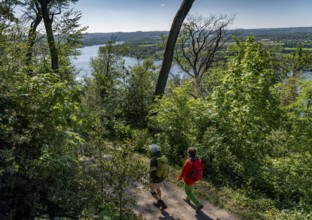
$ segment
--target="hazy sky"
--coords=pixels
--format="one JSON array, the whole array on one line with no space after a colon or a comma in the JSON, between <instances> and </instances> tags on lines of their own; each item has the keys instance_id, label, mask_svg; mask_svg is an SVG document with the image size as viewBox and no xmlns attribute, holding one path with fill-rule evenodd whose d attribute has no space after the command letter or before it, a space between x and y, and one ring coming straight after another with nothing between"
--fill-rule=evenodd
<instances>
[{"instance_id":1,"label":"hazy sky","mask_svg":"<svg viewBox=\"0 0 312 220\"><path fill-rule=\"evenodd\" d=\"M74 7L82 12L83 16L80 23L85 26L89 26L88 32L115 32L119 31L123 32L142 31L165 30L169 30L171 26L174 17L183 0L80 0ZM303 27L312 26L312 0L195 0L192 8L189 14L195 14L207 17L212 14L217 15L225 14L230 15L235 15L236 18L231 28L265 28L288 27Z\"/></svg>"}]
</instances>

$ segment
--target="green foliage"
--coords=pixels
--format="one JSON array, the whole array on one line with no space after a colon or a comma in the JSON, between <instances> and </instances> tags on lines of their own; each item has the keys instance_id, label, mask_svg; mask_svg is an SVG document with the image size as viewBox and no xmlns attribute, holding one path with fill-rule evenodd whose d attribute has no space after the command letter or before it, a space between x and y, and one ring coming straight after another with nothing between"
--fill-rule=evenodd
<instances>
[{"instance_id":1,"label":"green foliage","mask_svg":"<svg viewBox=\"0 0 312 220\"><path fill-rule=\"evenodd\" d=\"M147 129L142 130L138 129L132 129L131 132L131 139L129 140L129 144L134 147L135 152L146 154L148 153L148 150L145 148L152 143L152 141L151 137Z\"/></svg>"},{"instance_id":2,"label":"green foliage","mask_svg":"<svg viewBox=\"0 0 312 220\"><path fill-rule=\"evenodd\" d=\"M266 214L266 219L286 220L297 220L299 219L304 220L308 220L312 218L312 216L311 212L306 212L302 210L298 209L292 210L285 209L280 211L281 210L274 209L276 210L268 211Z\"/></svg>"},{"instance_id":3,"label":"green foliage","mask_svg":"<svg viewBox=\"0 0 312 220\"><path fill-rule=\"evenodd\" d=\"M111 140L121 140L130 138L131 128L138 129L144 129L147 125L147 117L149 109L153 99L153 87L155 83L155 66L152 59L147 59L141 64L135 65L130 71L124 67L124 62L120 55L120 48L115 46L111 43L100 49L98 58L92 59L93 72L94 80L88 80L87 93L89 98L86 101L89 109L101 118L102 124L106 131L105 136ZM89 104L90 100L93 102Z\"/></svg>"},{"instance_id":4,"label":"green foliage","mask_svg":"<svg viewBox=\"0 0 312 220\"><path fill-rule=\"evenodd\" d=\"M84 178L86 183L84 186L85 190L88 191L87 198L89 198L84 207L83 214L86 217L99 216L99 218L124 219L132 219L133 217L130 208L135 200L135 196L137 192L137 188L142 186L148 178L146 176L148 172L140 155L137 155L134 150L136 149L132 142L128 142L124 144L116 139L112 144L102 137L105 132L105 127L103 127L102 120L97 117L93 118L92 128L88 134L87 142L83 147L83 156L81 158L81 162L83 166L83 180Z\"/></svg>"},{"instance_id":5,"label":"green foliage","mask_svg":"<svg viewBox=\"0 0 312 220\"><path fill-rule=\"evenodd\" d=\"M105 48L99 59L94 61L94 75L96 80L89 79L86 83L86 97L82 106L83 87L74 81L73 69L69 65L69 56L74 53L78 42L79 34L66 25L58 28L60 36L65 38L58 41L60 48L58 55L60 59L60 68L57 74L50 72L46 42L39 42L34 49L33 65L25 66L24 59L27 50L20 37L23 32L18 29L5 29L12 34L1 35L0 48L0 147L0 175L1 179L0 190L0 201L1 211L0 218L7 219L58 218L77 218L82 215L90 217L95 214L101 217L109 218L130 219L132 215L127 207L133 200L128 191L134 189L147 172L129 147L122 149L118 148L102 150L103 137L120 140L131 136L131 128L126 122L123 111L125 91L123 61L113 54L109 48ZM65 19L75 25L78 18L71 20L67 16ZM105 153L114 157L108 163ZM67 76L61 79L60 75ZM86 156L81 157L80 152Z\"/></svg>"},{"instance_id":6,"label":"green foliage","mask_svg":"<svg viewBox=\"0 0 312 220\"><path fill-rule=\"evenodd\" d=\"M149 59L147 58L152 57L154 58L152 59L159 60L160 60L163 48L160 47L159 43L160 39L159 35L157 36L156 34L156 39L149 39L137 41L128 41L121 45L116 45L116 47L121 47L119 48L125 47L127 52L127 56L133 57L139 60Z\"/></svg>"},{"instance_id":7,"label":"green foliage","mask_svg":"<svg viewBox=\"0 0 312 220\"><path fill-rule=\"evenodd\" d=\"M157 112L156 115L151 117L151 125L162 131L161 135L159 137L161 143L162 149L168 157L171 162L176 162L183 163L183 159L187 148L192 145L199 143L201 138L203 129L207 123L206 108L205 103L200 99L196 99L189 95L190 85L188 84L180 87L174 88L171 95L158 99L151 112Z\"/></svg>"},{"instance_id":8,"label":"green foliage","mask_svg":"<svg viewBox=\"0 0 312 220\"><path fill-rule=\"evenodd\" d=\"M285 114L283 123L285 128L282 132L275 132L274 137L271 138L274 147L273 158L266 158L266 162L262 168L262 175L263 181L262 186L266 192L276 200L278 207L291 209L294 207L300 207L304 212L309 212L311 205L311 191L309 185L311 185L311 144L311 108L310 104L311 100L311 81L301 81L294 77L290 77L284 84L279 87L279 93L282 106ZM299 213L295 211L294 216ZM286 97L292 97L287 99Z\"/></svg>"},{"instance_id":9,"label":"green foliage","mask_svg":"<svg viewBox=\"0 0 312 220\"><path fill-rule=\"evenodd\" d=\"M91 98L92 103L89 104L89 99L86 99L88 111L90 111L101 119L103 128L105 128L105 132L103 136L111 140L118 139L123 139L129 136L129 130L127 124L125 123L123 110L124 100L124 94L125 90L123 85L123 81L125 74L125 69L123 68L124 62L119 55L111 41L109 44L104 47L100 48L98 57L91 60L91 64L93 68L94 81L90 80L87 89L88 97Z\"/></svg>"},{"instance_id":10,"label":"green foliage","mask_svg":"<svg viewBox=\"0 0 312 220\"><path fill-rule=\"evenodd\" d=\"M60 82L58 76L51 74L46 74L30 77L26 74L21 73L12 75L10 79L1 79L1 108L0 112L1 128L0 139L2 144L1 154L10 156L5 163L1 163L1 176L2 182L7 184L1 186L1 203L6 201L6 208L3 216L26 216L30 217L47 213L52 216L75 216L79 211L80 204L78 194L73 193L79 188L79 183L76 178L77 162L76 149L82 141L77 134L68 130L69 122L74 127L80 123L79 108L78 103L81 92L79 87L72 87ZM17 193L24 188L23 194ZM70 207L66 201L70 202ZM77 195L77 197L70 196Z\"/></svg>"},{"instance_id":11,"label":"green foliage","mask_svg":"<svg viewBox=\"0 0 312 220\"><path fill-rule=\"evenodd\" d=\"M300 204L302 208L308 210L312 203L311 196L312 191L310 187L312 178L311 179L312 156L310 152L304 153L298 153L289 155L285 157L273 159L269 159L262 171L262 178L264 178L264 186L266 186L273 195L270 195L276 199L278 207L286 208L290 208L296 206Z\"/></svg>"},{"instance_id":12,"label":"green foliage","mask_svg":"<svg viewBox=\"0 0 312 220\"><path fill-rule=\"evenodd\" d=\"M262 158L270 152L270 143L267 142L267 137L273 129L277 128L279 119L279 112L277 99L271 91L272 86L276 83L276 75L273 69L271 56L260 43L255 42L251 37L244 43L237 41L236 45L233 49L236 53L234 57L229 57L229 61L226 70L224 70L224 78L221 85L215 89L212 95L212 120L216 123L208 127L203 142L206 153L206 163L208 170L212 170L211 176L215 175L219 181L240 184L255 180L257 173L257 168L261 163Z\"/></svg>"},{"instance_id":13,"label":"green foliage","mask_svg":"<svg viewBox=\"0 0 312 220\"><path fill-rule=\"evenodd\" d=\"M14 5L17 2L13 1L8 0L4 1L1 1L0 4L0 38L3 33L4 30L10 26L10 22L16 21L17 20L15 16L14 15L13 11Z\"/></svg>"},{"instance_id":14,"label":"green foliage","mask_svg":"<svg viewBox=\"0 0 312 220\"><path fill-rule=\"evenodd\" d=\"M70 61L71 58L79 54L77 48L81 47L82 43L81 39L84 33L87 29L87 27L80 27L79 21L82 16L81 12L71 9L64 12L61 17L54 26L54 33L58 33L55 35L56 41L56 46L58 51L59 57L59 63L61 67L61 71L60 74L63 80L67 80L71 82L75 81L76 74L74 74L74 68Z\"/></svg>"},{"instance_id":15,"label":"green foliage","mask_svg":"<svg viewBox=\"0 0 312 220\"><path fill-rule=\"evenodd\" d=\"M143 182L147 180L146 174L148 173L144 164L140 157L134 154L133 150L128 146L123 146L120 148L114 148L110 151L108 151L109 155L108 157L102 157L100 162L101 166L102 178L96 181L103 181L103 187L101 191L101 195L105 202L113 208L113 212L117 213L118 219L129 219L129 216L131 216L131 212L130 205L134 203L135 200L136 188L140 186Z\"/></svg>"},{"instance_id":16,"label":"green foliage","mask_svg":"<svg viewBox=\"0 0 312 220\"><path fill-rule=\"evenodd\" d=\"M271 55L262 44L249 37L245 43L236 39L236 44L225 53L230 55L224 65L205 73L201 82L206 96L196 100L190 79L185 78L169 88L167 94L160 99L152 100L156 79L154 61L150 58L128 70L122 57L127 51L123 46L114 46L112 42L101 48L98 57L92 60L93 78L87 79L82 87L74 80L74 71L69 62L69 56L75 54L81 34L78 23L80 13L65 13L55 27L60 68L56 75L50 72L50 60L47 42L37 38L30 66L24 64L27 51L24 40L25 32L22 28L8 24L14 20L9 7L0 3L1 16L0 27L0 215L1 219L63 218L94 217L105 219L133 219L130 208L135 198L136 189L145 186L148 172L144 165L142 156L134 152L147 153L146 146L155 141L160 144L169 161L180 165L184 162L186 148L192 145L196 147L205 165L206 176L215 183L245 189L235 190L224 187L211 199L219 205L228 204L226 197L236 204L230 207L247 219L310 219L312 203L311 180L312 163L311 148L312 125L311 116L312 86L311 81L301 81L301 72L310 65L310 55L300 47L286 58L280 66L287 72L292 69L294 75L277 85L279 79ZM139 57L144 52L152 53L158 48L147 44L131 52ZM206 187L202 195L206 195L213 189ZM158 132L152 142L150 131Z\"/></svg>"},{"instance_id":17,"label":"green foliage","mask_svg":"<svg viewBox=\"0 0 312 220\"><path fill-rule=\"evenodd\" d=\"M293 77L282 84L277 85L278 80L272 66L270 55L260 44L250 39L245 43L237 42L235 57L230 57L225 76L220 87L216 87L212 97L212 112L210 120L217 122L207 128L204 136L202 149L205 168L209 170L209 177L216 183L226 183L237 186L247 186L248 196L264 195L274 200L276 207L291 209L295 206L303 210L303 217L309 212L311 205L310 196L311 174L311 144L310 139L311 133L310 118L311 81L302 82ZM294 211L292 216L301 215L299 211Z\"/></svg>"},{"instance_id":18,"label":"green foliage","mask_svg":"<svg viewBox=\"0 0 312 220\"><path fill-rule=\"evenodd\" d=\"M121 42L125 42L131 53L134 48L138 47L138 43L139 45L146 44L155 44L159 42L160 40L160 36L163 34L168 34L168 31L138 31L134 32L126 32L104 33L89 33L84 36L83 41L85 46L96 45L102 44L111 41L112 36L114 36L117 40Z\"/></svg>"},{"instance_id":19,"label":"green foliage","mask_svg":"<svg viewBox=\"0 0 312 220\"><path fill-rule=\"evenodd\" d=\"M82 94L82 90L80 86L61 81L59 76L52 73L40 73L36 72L39 68L34 70L32 75L23 65L23 60L25 49L24 44L19 42L19 29L12 33L9 41L0 41L2 49L0 56L0 134L0 153L1 157L0 168L1 186L0 186L1 218L13 218L17 219L48 215L52 217L61 216L75 217L80 213L83 202L80 198L82 194L78 193L81 186L79 167L77 161L77 148L83 141L74 129L84 127L84 120L80 105L80 98Z\"/></svg>"},{"instance_id":20,"label":"green foliage","mask_svg":"<svg viewBox=\"0 0 312 220\"><path fill-rule=\"evenodd\" d=\"M295 101L286 107L287 116L289 120L290 132L294 137L294 143L293 150L296 151L303 152L307 151L311 152L312 148L311 149L312 143L311 137L312 135L312 95L312 81L307 80L299 82L300 89L298 96Z\"/></svg>"},{"instance_id":21,"label":"green foliage","mask_svg":"<svg viewBox=\"0 0 312 220\"><path fill-rule=\"evenodd\" d=\"M124 111L127 123L131 125L132 128L147 128L147 120L148 112L153 100L154 95L153 94L154 90L152 89L155 87L156 75L154 71L156 68L154 64L152 59L147 59L140 65L135 65L131 70L127 79L126 86L125 102Z\"/></svg>"},{"instance_id":22,"label":"green foliage","mask_svg":"<svg viewBox=\"0 0 312 220\"><path fill-rule=\"evenodd\" d=\"M290 72L296 77L300 77L302 75L302 71L310 64L311 66L311 54L302 49L302 45L298 45L300 46L297 46L296 51L295 51L287 56L286 61L287 65L289 65Z\"/></svg>"},{"instance_id":23,"label":"green foliage","mask_svg":"<svg viewBox=\"0 0 312 220\"><path fill-rule=\"evenodd\" d=\"M111 41L110 43L103 47L99 49L98 57L91 59L91 65L93 70L92 74L94 77L97 84L97 90L103 103L104 102L110 99L110 93L114 92L118 86L119 83L122 83L117 79L122 79L122 75L123 61L116 51Z\"/></svg>"},{"instance_id":24,"label":"green foliage","mask_svg":"<svg viewBox=\"0 0 312 220\"><path fill-rule=\"evenodd\" d=\"M92 172L92 167L89 168L89 174L97 186L97 190L98 194L96 195L98 202L94 204L103 214L108 215L107 205L105 209L98 204L107 204L111 209L111 215L113 212L117 219L128 219L125 217L131 215L131 206L134 202L137 187L143 183L146 179L147 170L139 155L136 155L130 146L126 146L115 145L117 146L103 148L99 146L95 147L93 154L95 158L95 168Z\"/></svg>"},{"instance_id":25,"label":"green foliage","mask_svg":"<svg viewBox=\"0 0 312 220\"><path fill-rule=\"evenodd\" d=\"M249 39L244 43L239 41L228 54L232 54L225 69L219 69L204 81L212 96L202 100L191 96L191 83L185 80L181 86L172 87L162 99L156 100L150 112L150 128L161 132L155 136L162 149L171 162L183 163L187 146L195 145L204 162L208 177L216 183L245 188L244 197L233 196L239 213L246 219L261 218L291 219L297 216L307 218L311 206L309 185L311 185L310 122L310 84L294 80L294 85L301 85L294 96L288 96L294 91L285 84L275 85L280 79L275 71L270 53L259 43ZM99 76L100 81L88 81L88 102L95 123L92 131L89 135L90 144L88 151L89 156L96 156L96 168L87 170L91 179L87 186L96 196L84 210L98 215L130 218L129 211L123 208L132 202L125 194L125 180L119 174L123 172L133 172L126 168L132 166L123 158L132 158L132 153L127 153L128 147L121 147L116 141L113 150L100 150L103 143L103 137L108 137L112 140L124 140L136 150L144 153L146 145L151 142L147 130L143 130L146 126L145 118L150 108L153 82L153 68L149 60L142 65L136 66L128 72L116 65L109 68L107 73L104 68L99 68L105 76ZM112 177L106 174L106 170L116 170ZM97 89L103 89L105 96L100 96ZM279 213L275 208L288 209ZM11 170L16 168L12 163ZM116 151L122 155L115 155ZM103 155L112 155L104 158ZM108 186L109 193L105 191Z\"/></svg>"}]
</instances>

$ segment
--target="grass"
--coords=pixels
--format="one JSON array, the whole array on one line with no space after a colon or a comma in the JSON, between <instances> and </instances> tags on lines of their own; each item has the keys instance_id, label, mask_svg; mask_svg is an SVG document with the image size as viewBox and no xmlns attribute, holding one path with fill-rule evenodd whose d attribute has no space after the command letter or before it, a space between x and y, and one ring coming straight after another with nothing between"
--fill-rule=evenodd
<instances>
[{"instance_id":1,"label":"grass","mask_svg":"<svg viewBox=\"0 0 312 220\"><path fill-rule=\"evenodd\" d=\"M158 45L156 44L143 44L139 45L139 47L153 47Z\"/></svg>"},{"instance_id":2,"label":"grass","mask_svg":"<svg viewBox=\"0 0 312 220\"><path fill-rule=\"evenodd\" d=\"M285 47L284 50L289 51L296 51L297 48ZM304 51L312 52L312 48L302 48L303 52Z\"/></svg>"}]
</instances>

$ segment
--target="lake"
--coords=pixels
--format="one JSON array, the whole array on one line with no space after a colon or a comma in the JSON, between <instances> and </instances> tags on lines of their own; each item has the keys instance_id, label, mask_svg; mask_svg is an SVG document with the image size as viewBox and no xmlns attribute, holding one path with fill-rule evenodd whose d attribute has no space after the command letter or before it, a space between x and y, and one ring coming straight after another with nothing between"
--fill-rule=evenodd
<instances>
[{"instance_id":1,"label":"lake","mask_svg":"<svg viewBox=\"0 0 312 220\"><path fill-rule=\"evenodd\" d=\"M74 66L78 69L79 73L77 77L79 79L81 79L85 77L90 77L91 75L91 71L90 64L91 58L93 58L97 57L99 47L104 45L93 45L95 46L90 46L84 47L80 49L81 55L77 56L77 58L71 60ZM125 62L126 66L132 66L136 64L137 64L137 59L129 57L124 57Z\"/></svg>"},{"instance_id":2,"label":"lake","mask_svg":"<svg viewBox=\"0 0 312 220\"><path fill-rule=\"evenodd\" d=\"M312 72L310 71L306 71L302 74L304 75L305 79L310 80L312 80Z\"/></svg>"},{"instance_id":3,"label":"lake","mask_svg":"<svg viewBox=\"0 0 312 220\"><path fill-rule=\"evenodd\" d=\"M79 80L85 77L89 77L91 76L91 72L90 63L91 58L95 58L98 54L98 50L100 46L105 46L103 45L93 45L95 46L90 46L84 47L80 49L81 55L77 56L77 58L71 60L73 64L79 71L77 78ZM127 67L131 67L137 64L138 64L138 60L136 58L128 57L122 57L125 61L125 66ZM180 70L178 66L174 66L170 69L172 73L178 73ZM155 64L159 66L161 65L161 61L159 60L160 61L155 61Z\"/></svg>"},{"instance_id":4,"label":"lake","mask_svg":"<svg viewBox=\"0 0 312 220\"><path fill-rule=\"evenodd\" d=\"M77 78L79 80L85 77L91 77L90 60L93 56L93 58L97 56L99 47L104 45L93 45L95 46L90 46L84 47L80 49L81 53L81 55L77 56L77 59L72 59L72 62L74 65L79 71ZM137 59L136 58L128 57L122 57L125 61L125 65L126 67L130 66L131 67L138 63ZM312 80L312 75L310 71L305 71L304 73L304 77L309 80ZM181 72L178 66L174 66L171 68L171 72L175 74ZM161 65L161 61L155 61L155 64L160 66Z\"/></svg>"}]
</instances>

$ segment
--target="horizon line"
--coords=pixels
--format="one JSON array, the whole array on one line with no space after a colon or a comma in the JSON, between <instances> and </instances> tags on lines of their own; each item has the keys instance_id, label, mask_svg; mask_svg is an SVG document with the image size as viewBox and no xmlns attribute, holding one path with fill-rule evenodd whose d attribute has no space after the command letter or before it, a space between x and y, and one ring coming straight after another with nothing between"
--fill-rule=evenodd
<instances>
[{"instance_id":1,"label":"horizon line","mask_svg":"<svg viewBox=\"0 0 312 220\"><path fill-rule=\"evenodd\" d=\"M256 30L279 29L283 29L300 28L312 28L312 26L291 26L289 27L272 27L254 28L231 28L228 30ZM171 30L149 30L141 31L143 30L139 30L135 31L124 31L106 32L87 32L84 34L93 33L108 33L106 34L115 33L129 33L146 32L168 32Z\"/></svg>"}]
</instances>

